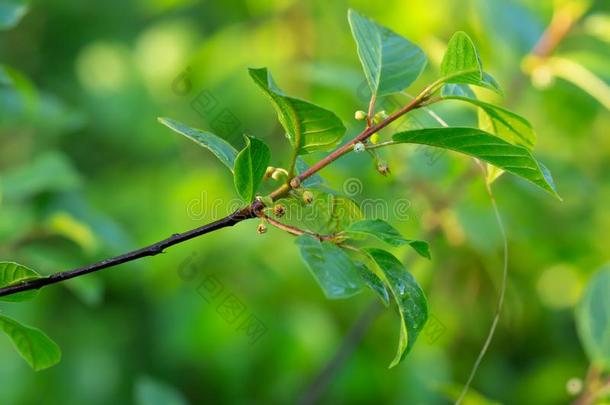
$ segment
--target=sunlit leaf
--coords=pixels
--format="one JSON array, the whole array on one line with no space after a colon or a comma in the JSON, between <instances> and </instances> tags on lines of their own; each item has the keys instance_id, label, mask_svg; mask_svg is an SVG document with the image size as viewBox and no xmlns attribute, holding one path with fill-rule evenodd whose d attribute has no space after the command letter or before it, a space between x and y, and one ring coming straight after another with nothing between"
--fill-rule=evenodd
<instances>
[{"instance_id":1,"label":"sunlit leaf","mask_svg":"<svg viewBox=\"0 0 610 405\"><path fill-rule=\"evenodd\" d=\"M271 156L270 150L265 143L255 138L245 136L246 144L245 148L238 154L235 160L234 173L234 182L236 189L240 195L247 203L253 200L267 168L269 164Z\"/></svg>"},{"instance_id":2,"label":"sunlit leaf","mask_svg":"<svg viewBox=\"0 0 610 405\"><path fill-rule=\"evenodd\" d=\"M24 281L36 279L41 277L37 272L25 266L12 262L0 262L0 288L18 284ZM9 301L13 302L26 300L35 297L39 291L33 290L31 291L26 291L11 295L0 297L0 301Z\"/></svg>"},{"instance_id":3,"label":"sunlit leaf","mask_svg":"<svg viewBox=\"0 0 610 405\"><path fill-rule=\"evenodd\" d=\"M610 267L607 266L594 275L589 282L585 292L576 310L576 319L579 336L586 352L591 362L607 371L610 371Z\"/></svg>"},{"instance_id":4,"label":"sunlit leaf","mask_svg":"<svg viewBox=\"0 0 610 405\"><path fill-rule=\"evenodd\" d=\"M362 287L362 281L359 275L359 269L352 259L340 248L331 242L325 241L322 242L314 237L306 234L298 237L295 242L299 247L301 256L312 274L324 292L327 298L334 299L350 297L361 291Z\"/></svg>"},{"instance_id":5,"label":"sunlit leaf","mask_svg":"<svg viewBox=\"0 0 610 405\"><path fill-rule=\"evenodd\" d=\"M404 267L400 261L389 252L379 249L370 248L363 250L372 260L379 270L385 284L389 287L393 297L397 304L401 318L400 329L400 334L397 353L389 367L395 367L409 352L412 348L419 334L424 327L428 317L428 312L427 301L424 293L415 279Z\"/></svg>"},{"instance_id":6,"label":"sunlit leaf","mask_svg":"<svg viewBox=\"0 0 610 405\"><path fill-rule=\"evenodd\" d=\"M39 371L51 367L56 364L61 360L61 352L56 343L51 340L48 336L38 329L25 326L14 320L0 314L0 327L11 339L18 352L35 371Z\"/></svg>"},{"instance_id":7,"label":"sunlit leaf","mask_svg":"<svg viewBox=\"0 0 610 405\"><path fill-rule=\"evenodd\" d=\"M346 230L347 236L357 237L363 235L372 236L380 240L393 246L409 245L420 255L429 259L431 258L428 244L425 241L405 239L397 230L388 223L379 219L366 219L352 223Z\"/></svg>"},{"instance_id":8,"label":"sunlit leaf","mask_svg":"<svg viewBox=\"0 0 610 405\"><path fill-rule=\"evenodd\" d=\"M346 129L340 119L332 112L309 102L285 95L276 85L267 68L251 69L249 71L251 77L261 90L270 98L288 138L298 154L305 154L317 151L326 151L335 147L342 139Z\"/></svg>"},{"instance_id":9,"label":"sunlit leaf","mask_svg":"<svg viewBox=\"0 0 610 405\"><path fill-rule=\"evenodd\" d=\"M440 81L444 83L453 83L470 84L487 88L501 94L501 90L493 77L483 71L480 59L474 44L470 37L465 32L457 31L450 40L445 54L441 63L440 71L441 77Z\"/></svg>"},{"instance_id":10,"label":"sunlit leaf","mask_svg":"<svg viewBox=\"0 0 610 405\"><path fill-rule=\"evenodd\" d=\"M461 128L432 128L403 132L393 135L393 140L402 143L422 144L451 150L466 154L486 162L529 181L559 198L549 172L538 162L534 158L528 150L520 146L513 145L498 137L474 128Z\"/></svg>"},{"instance_id":11,"label":"sunlit leaf","mask_svg":"<svg viewBox=\"0 0 610 405\"><path fill-rule=\"evenodd\" d=\"M519 145L531 150L534 146L536 141L536 135L532 128L531 124L524 118L512 112L498 106L475 99L467 97L455 96L448 96L442 97L446 100L457 100L473 104L481 109L485 114L479 122L479 126L484 130L499 137L512 144Z\"/></svg>"},{"instance_id":12,"label":"sunlit leaf","mask_svg":"<svg viewBox=\"0 0 610 405\"><path fill-rule=\"evenodd\" d=\"M423 70L427 62L427 58L421 49L403 37L365 17L351 8L348 12L348 18L353 36L355 40L359 57L372 94L378 96L382 96L402 91L417 79Z\"/></svg>"},{"instance_id":13,"label":"sunlit leaf","mask_svg":"<svg viewBox=\"0 0 610 405\"><path fill-rule=\"evenodd\" d=\"M234 165L238 152L232 145L220 137L206 131L195 129L172 119L166 118L158 118L159 122L176 132L188 138L212 152L220 161L232 171L233 171Z\"/></svg>"}]
</instances>

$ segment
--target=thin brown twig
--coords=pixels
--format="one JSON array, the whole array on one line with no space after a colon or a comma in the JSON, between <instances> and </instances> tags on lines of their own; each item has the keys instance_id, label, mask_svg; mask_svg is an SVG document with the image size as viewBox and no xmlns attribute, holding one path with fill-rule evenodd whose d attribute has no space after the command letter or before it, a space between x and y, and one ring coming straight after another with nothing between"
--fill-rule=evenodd
<instances>
[{"instance_id":1,"label":"thin brown twig","mask_svg":"<svg viewBox=\"0 0 610 405\"><path fill-rule=\"evenodd\" d=\"M167 248L205 234L227 227L232 226L246 219L254 218L262 207L262 203L258 201L248 206L238 210L228 216L213 222L189 231L175 234L163 240L145 247L93 264L67 271L55 273L46 277L27 280L1 288L0 289L0 297L7 296L30 290L35 290L50 285L104 269L149 256L154 256L163 252Z\"/></svg>"},{"instance_id":2,"label":"thin brown twig","mask_svg":"<svg viewBox=\"0 0 610 405\"><path fill-rule=\"evenodd\" d=\"M328 235L319 234L308 230L301 229L297 227L285 224L267 215L263 212L259 213L259 217L263 219L270 224L275 227L296 236L300 236L304 234L310 235L322 241L325 240L332 240L337 236L332 234Z\"/></svg>"}]
</instances>

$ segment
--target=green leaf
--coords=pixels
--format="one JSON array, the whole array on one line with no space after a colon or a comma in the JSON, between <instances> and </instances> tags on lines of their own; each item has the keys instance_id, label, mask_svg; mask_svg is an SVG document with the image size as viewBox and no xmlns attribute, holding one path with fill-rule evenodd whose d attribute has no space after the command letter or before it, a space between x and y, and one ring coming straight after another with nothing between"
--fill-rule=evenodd
<instances>
[{"instance_id":1,"label":"green leaf","mask_svg":"<svg viewBox=\"0 0 610 405\"><path fill-rule=\"evenodd\" d=\"M29 280L36 279L41 277L37 272L25 266L12 262L0 262L0 288L2 288L23 282ZM21 301L33 298L38 294L38 290L33 290L31 291L27 291L8 296L0 297L0 301L7 301L14 302Z\"/></svg>"},{"instance_id":2,"label":"green leaf","mask_svg":"<svg viewBox=\"0 0 610 405\"><path fill-rule=\"evenodd\" d=\"M232 171L233 171L235 160L238 153L234 147L222 138L211 133L192 128L184 124L172 119L159 117L158 121L174 131L188 138L212 152L220 161Z\"/></svg>"},{"instance_id":3,"label":"green leaf","mask_svg":"<svg viewBox=\"0 0 610 405\"><path fill-rule=\"evenodd\" d=\"M451 83L470 84L487 88L501 94L502 92L498 84L492 76L484 72L475 46L470 37L462 31L457 31L450 40L445 54L441 63L440 70L441 78L439 81L443 83Z\"/></svg>"},{"instance_id":4,"label":"green leaf","mask_svg":"<svg viewBox=\"0 0 610 405\"><path fill-rule=\"evenodd\" d=\"M0 4L0 30L7 30L12 28L17 25L28 10L28 6L22 2L16 1L11 2L3 1Z\"/></svg>"},{"instance_id":5,"label":"green leaf","mask_svg":"<svg viewBox=\"0 0 610 405\"><path fill-rule=\"evenodd\" d=\"M267 168L269 164L271 156L270 150L265 143L253 137L245 136L246 144L245 148L238 154L235 160L234 171L234 182L236 189L240 195L245 201L249 202L253 200Z\"/></svg>"},{"instance_id":6,"label":"green leaf","mask_svg":"<svg viewBox=\"0 0 610 405\"><path fill-rule=\"evenodd\" d=\"M551 175L545 167L535 160L529 151L525 148L511 144L500 138L475 128L430 128L398 133L392 136L395 142L421 144L448 149L472 156L525 179L547 191L560 199L556 191Z\"/></svg>"},{"instance_id":7,"label":"green leaf","mask_svg":"<svg viewBox=\"0 0 610 405\"><path fill-rule=\"evenodd\" d=\"M473 104L478 107L485 113L483 118L479 123L483 125L482 129L499 137L512 144L525 147L530 150L534 147L536 140L536 135L530 123L524 118L512 112L498 106L475 99L466 97L456 96L446 96L442 99L449 100L458 100Z\"/></svg>"},{"instance_id":8,"label":"green leaf","mask_svg":"<svg viewBox=\"0 0 610 405\"><path fill-rule=\"evenodd\" d=\"M340 248L331 242L325 241L321 242L316 237L305 234L298 237L295 242L299 247L301 256L305 262L308 268L322 289L326 297L330 299L346 298L354 295L361 291L362 286L362 282L359 275L359 269L349 256Z\"/></svg>"},{"instance_id":9,"label":"green leaf","mask_svg":"<svg viewBox=\"0 0 610 405\"><path fill-rule=\"evenodd\" d=\"M376 96L383 96L402 91L415 81L422 72L427 62L427 58L421 49L403 37L369 19L350 8L348 12L348 18L352 33L356 43L359 57L372 94Z\"/></svg>"},{"instance_id":10,"label":"green leaf","mask_svg":"<svg viewBox=\"0 0 610 405\"><path fill-rule=\"evenodd\" d=\"M576 319L577 327L580 339L589 358L593 364L602 368L606 371L610 371L610 266L606 266L592 277L576 310Z\"/></svg>"},{"instance_id":11,"label":"green leaf","mask_svg":"<svg viewBox=\"0 0 610 405\"><path fill-rule=\"evenodd\" d=\"M389 306L389 294L388 290L381 279L363 263L359 262L355 262L360 277L364 282L381 300L386 307Z\"/></svg>"},{"instance_id":12,"label":"green leaf","mask_svg":"<svg viewBox=\"0 0 610 405\"><path fill-rule=\"evenodd\" d=\"M319 234L330 234L339 232L345 230L352 222L363 219L363 214L356 202L344 196L334 194L329 192L313 189L311 192L314 198L312 203L306 205L300 197L296 198L292 197L284 198L279 202L286 206L286 215L281 219L287 224L295 226L302 229L306 229Z\"/></svg>"},{"instance_id":13,"label":"green leaf","mask_svg":"<svg viewBox=\"0 0 610 405\"><path fill-rule=\"evenodd\" d=\"M279 120L286 132L286 136L299 154L305 154L317 151L327 151L338 145L345 133L346 129L340 119L332 112L309 102L285 95L275 84L267 68L254 69L250 68L249 73L256 84L270 99L278 115Z\"/></svg>"},{"instance_id":14,"label":"green leaf","mask_svg":"<svg viewBox=\"0 0 610 405\"><path fill-rule=\"evenodd\" d=\"M416 340L418 335L424 327L428 317L428 310L427 301L424 293L414 277L407 271L399 260L388 252L380 249L369 248L363 250L373 261L381 273L383 280L390 290L398 306L401 319L399 340L397 353L389 367L395 367L409 352L412 348Z\"/></svg>"},{"instance_id":15,"label":"green leaf","mask_svg":"<svg viewBox=\"0 0 610 405\"><path fill-rule=\"evenodd\" d=\"M429 248L427 242L418 240L410 240L403 238L401 234L393 227L388 223L379 219L366 219L352 223L346 230L347 236L356 237L363 235L372 236L384 242L396 247L406 245L410 245L417 253L426 258L431 259Z\"/></svg>"},{"instance_id":16,"label":"green leaf","mask_svg":"<svg viewBox=\"0 0 610 405\"><path fill-rule=\"evenodd\" d=\"M189 403L182 394L173 387L161 382L146 376L138 378L135 388L135 401L137 405L186 405Z\"/></svg>"},{"instance_id":17,"label":"green leaf","mask_svg":"<svg viewBox=\"0 0 610 405\"><path fill-rule=\"evenodd\" d=\"M61 352L56 343L51 340L48 336L38 329L25 326L10 318L0 315L0 327L11 339L14 345L20 354L35 371L39 371L50 367L58 363L61 359Z\"/></svg>"}]
</instances>

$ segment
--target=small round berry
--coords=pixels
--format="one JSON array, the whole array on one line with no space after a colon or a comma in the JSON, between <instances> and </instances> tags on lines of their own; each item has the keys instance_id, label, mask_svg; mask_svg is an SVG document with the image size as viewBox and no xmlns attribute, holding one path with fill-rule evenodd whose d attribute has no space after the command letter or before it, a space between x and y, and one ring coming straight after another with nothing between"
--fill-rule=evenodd
<instances>
[{"instance_id":1,"label":"small round berry","mask_svg":"<svg viewBox=\"0 0 610 405\"><path fill-rule=\"evenodd\" d=\"M359 153L364 152L365 148L365 145L361 142L357 142L354 146L353 148L355 153Z\"/></svg>"},{"instance_id":2,"label":"small round berry","mask_svg":"<svg viewBox=\"0 0 610 405\"><path fill-rule=\"evenodd\" d=\"M276 204L273 208L273 212L275 216L280 217L281 217L285 214L286 210L285 206L281 204Z\"/></svg>"},{"instance_id":3,"label":"small round berry","mask_svg":"<svg viewBox=\"0 0 610 405\"><path fill-rule=\"evenodd\" d=\"M265 224L261 223L260 223L257 228L257 233L259 234L263 234L267 232L267 228Z\"/></svg>"},{"instance_id":4,"label":"small round berry","mask_svg":"<svg viewBox=\"0 0 610 405\"><path fill-rule=\"evenodd\" d=\"M583 388L583 381L580 379L575 377L568 380L566 385L566 389L569 394L573 396L575 396L581 393Z\"/></svg>"},{"instance_id":5,"label":"small round berry","mask_svg":"<svg viewBox=\"0 0 610 405\"><path fill-rule=\"evenodd\" d=\"M374 133L369 139L372 144L377 144L379 140L379 135L378 133Z\"/></svg>"},{"instance_id":6,"label":"small round berry","mask_svg":"<svg viewBox=\"0 0 610 405\"><path fill-rule=\"evenodd\" d=\"M355 119L359 121L361 121L367 118L367 114L363 111L361 110L359 110L355 112Z\"/></svg>"}]
</instances>

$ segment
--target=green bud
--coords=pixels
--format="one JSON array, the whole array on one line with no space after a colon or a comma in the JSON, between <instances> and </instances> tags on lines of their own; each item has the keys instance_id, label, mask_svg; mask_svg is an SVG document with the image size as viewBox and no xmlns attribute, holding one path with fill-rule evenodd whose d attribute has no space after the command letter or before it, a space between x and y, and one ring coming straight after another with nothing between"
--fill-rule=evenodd
<instances>
[{"instance_id":1,"label":"green bud","mask_svg":"<svg viewBox=\"0 0 610 405\"><path fill-rule=\"evenodd\" d=\"M307 204L311 204L313 201L314 197L312 192L308 190L306 190L305 192L304 190L302 197L305 203Z\"/></svg>"},{"instance_id":2,"label":"green bud","mask_svg":"<svg viewBox=\"0 0 610 405\"><path fill-rule=\"evenodd\" d=\"M377 171L384 176L386 176L391 173L389 167L387 163L383 161L379 161L377 165Z\"/></svg>"},{"instance_id":3,"label":"green bud","mask_svg":"<svg viewBox=\"0 0 610 405\"><path fill-rule=\"evenodd\" d=\"M292 188L295 189L299 188L301 184L301 182L299 178L297 177L293 177L295 178L291 179L290 183L289 183Z\"/></svg>"},{"instance_id":4,"label":"green bud","mask_svg":"<svg viewBox=\"0 0 610 405\"><path fill-rule=\"evenodd\" d=\"M268 166L266 170L263 178L265 179L265 180L270 178L276 169L276 168L272 166Z\"/></svg>"},{"instance_id":5,"label":"green bud","mask_svg":"<svg viewBox=\"0 0 610 405\"><path fill-rule=\"evenodd\" d=\"M385 110L382 110L375 114L373 121L376 123L379 123L383 121L388 118L388 115Z\"/></svg>"}]
</instances>

